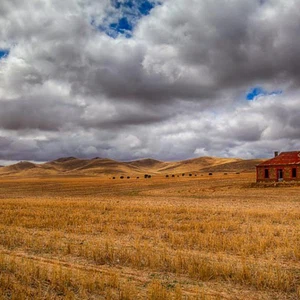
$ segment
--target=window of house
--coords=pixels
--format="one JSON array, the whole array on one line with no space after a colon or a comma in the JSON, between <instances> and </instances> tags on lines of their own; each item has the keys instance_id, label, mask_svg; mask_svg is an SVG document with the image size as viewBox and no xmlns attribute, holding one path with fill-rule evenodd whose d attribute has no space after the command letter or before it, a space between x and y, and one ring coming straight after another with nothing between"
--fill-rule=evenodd
<instances>
[{"instance_id":1,"label":"window of house","mask_svg":"<svg viewBox=\"0 0 300 300\"><path fill-rule=\"evenodd\" d=\"M297 169L296 168L292 168L292 177L295 178L297 177Z\"/></svg>"},{"instance_id":2,"label":"window of house","mask_svg":"<svg viewBox=\"0 0 300 300\"><path fill-rule=\"evenodd\" d=\"M264 176L265 174L265 178L269 178L269 169L266 169L264 170L265 172Z\"/></svg>"}]
</instances>

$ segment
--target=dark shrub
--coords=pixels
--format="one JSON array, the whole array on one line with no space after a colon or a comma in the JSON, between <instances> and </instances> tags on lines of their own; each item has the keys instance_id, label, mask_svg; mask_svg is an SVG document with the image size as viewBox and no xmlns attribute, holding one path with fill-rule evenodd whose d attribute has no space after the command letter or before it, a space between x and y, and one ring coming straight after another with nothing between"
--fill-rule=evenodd
<instances>
[{"instance_id":1,"label":"dark shrub","mask_svg":"<svg viewBox=\"0 0 300 300\"><path fill-rule=\"evenodd\" d=\"M213 173L209 173L210 176L214 174Z\"/></svg>"}]
</instances>

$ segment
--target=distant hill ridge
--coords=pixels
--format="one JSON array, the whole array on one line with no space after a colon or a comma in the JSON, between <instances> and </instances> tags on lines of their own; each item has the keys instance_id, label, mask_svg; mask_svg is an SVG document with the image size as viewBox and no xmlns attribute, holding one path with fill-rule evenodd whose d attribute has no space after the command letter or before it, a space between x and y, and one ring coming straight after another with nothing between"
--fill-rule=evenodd
<instances>
[{"instance_id":1,"label":"distant hill ridge","mask_svg":"<svg viewBox=\"0 0 300 300\"><path fill-rule=\"evenodd\" d=\"M127 174L137 175L146 174L175 174L191 172L250 172L255 171L255 165L259 164L262 160L256 159L246 160L235 158L201 157L186 160L171 162L166 162L157 160L150 158L141 159L127 162L121 162L106 158L96 157L92 159L81 159L74 157L64 157L41 164L36 164L25 161L20 162L16 164L0 168L0 176L52 176L59 175L82 176L103 176Z\"/></svg>"}]
</instances>

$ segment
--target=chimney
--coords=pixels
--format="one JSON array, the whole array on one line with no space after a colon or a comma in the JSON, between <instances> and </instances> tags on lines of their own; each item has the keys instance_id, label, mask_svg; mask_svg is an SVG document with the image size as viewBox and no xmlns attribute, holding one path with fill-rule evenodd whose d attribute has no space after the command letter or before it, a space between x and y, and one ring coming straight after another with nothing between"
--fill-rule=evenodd
<instances>
[{"instance_id":1,"label":"chimney","mask_svg":"<svg viewBox=\"0 0 300 300\"><path fill-rule=\"evenodd\" d=\"M276 151L274 153L274 157L277 157L279 153L280 152Z\"/></svg>"}]
</instances>

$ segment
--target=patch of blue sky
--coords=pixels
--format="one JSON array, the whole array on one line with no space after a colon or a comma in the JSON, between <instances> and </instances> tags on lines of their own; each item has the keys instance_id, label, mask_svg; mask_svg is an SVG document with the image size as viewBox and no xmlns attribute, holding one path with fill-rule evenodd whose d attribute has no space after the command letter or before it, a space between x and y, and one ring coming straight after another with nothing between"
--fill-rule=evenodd
<instances>
[{"instance_id":1,"label":"patch of blue sky","mask_svg":"<svg viewBox=\"0 0 300 300\"><path fill-rule=\"evenodd\" d=\"M133 26L128 20L126 17L124 17L120 19L119 18L118 23L111 23L109 26L109 27L113 32L114 30L116 34L120 33L125 35L125 37L129 38L132 36L131 34L133 27Z\"/></svg>"},{"instance_id":2,"label":"patch of blue sky","mask_svg":"<svg viewBox=\"0 0 300 300\"><path fill-rule=\"evenodd\" d=\"M267 91L261 87L254 87L250 89L251 90L247 92L246 96L246 100L251 101L258 97L259 96L276 95L282 94L283 92L282 90L278 90L272 91L271 92Z\"/></svg>"},{"instance_id":3,"label":"patch of blue sky","mask_svg":"<svg viewBox=\"0 0 300 300\"><path fill-rule=\"evenodd\" d=\"M144 1L140 4L139 8L139 12L143 15L148 15L153 8L154 8L154 4L148 1Z\"/></svg>"},{"instance_id":4,"label":"patch of blue sky","mask_svg":"<svg viewBox=\"0 0 300 300\"><path fill-rule=\"evenodd\" d=\"M111 5L115 10L115 20L112 22L107 21L113 19L114 19L114 15L109 15L107 19L101 24L97 26L94 21L90 23L99 30L104 32L111 37L115 38L121 35L127 38L132 38L132 32L140 19L145 16L150 14L151 10L157 5L162 4L156 0L111 0Z\"/></svg>"},{"instance_id":5,"label":"patch of blue sky","mask_svg":"<svg viewBox=\"0 0 300 300\"><path fill-rule=\"evenodd\" d=\"M0 49L0 60L7 57L9 55L10 51L7 49Z\"/></svg>"},{"instance_id":6,"label":"patch of blue sky","mask_svg":"<svg viewBox=\"0 0 300 300\"><path fill-rule=\"evenodd\" d=\"M130 0L126 1L111 0L111 4L114 8L119 9L122 7L133 8L134 6L133 1Z\"/></svg>"},{"instance_id":7,"label":"patch of blue sky","mask_svg":"<svg viewBox=\"0 0 300 300\"><path fill-rule=\"evenodd\" d=\"M158 2L155 3L155 2L147 0L130 0L124 1L112 0L111 3L112 6L117 9L121 9L122 8L135 10L135 14L137 11L141 14L144 15L148 15L153 8L154 8L156 4L161 4Z\"/></svg>"}]
</instances>

